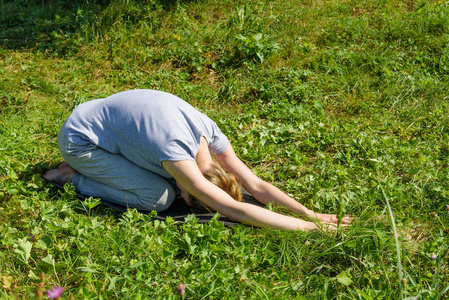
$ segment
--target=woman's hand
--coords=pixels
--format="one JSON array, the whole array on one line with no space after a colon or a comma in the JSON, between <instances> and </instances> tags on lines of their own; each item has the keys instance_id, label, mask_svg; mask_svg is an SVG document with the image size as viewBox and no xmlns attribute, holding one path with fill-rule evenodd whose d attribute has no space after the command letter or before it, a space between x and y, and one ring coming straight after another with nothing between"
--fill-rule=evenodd
<instances>
[{"instance_id":1,"label":"woman's hand","mask_svg":"<svg viewBox=\"0 0 449 300\"><path fill-rule=\"evenodd\" d=\"M336 215L334 214L326 214L318 213L311 211L309 211L308 216L319 221L322 223L333 224L337 225L338 223L338 219ZM341 226L345 226L351 223L354 219L348 215L345 215L342 220L341 222Z\"/></svg>"}]
</instances>

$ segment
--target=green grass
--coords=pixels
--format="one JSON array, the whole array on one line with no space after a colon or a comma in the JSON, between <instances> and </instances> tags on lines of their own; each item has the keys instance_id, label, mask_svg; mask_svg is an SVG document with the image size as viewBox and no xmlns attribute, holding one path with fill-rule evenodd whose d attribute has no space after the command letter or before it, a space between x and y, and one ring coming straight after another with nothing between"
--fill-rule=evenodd
<instances>
[{"instance_id":1,"label":"green grass","mask_svg":"<svg viewBox=\"0 0 449 300\"><path fill-rule=\"evenodd\" d=\"M0 1L0 299L33 298L42 282L46 290L56 285L64 286L63 299L180 299L175 287L181 282L186 285L186 299L444 299L448 297L449 181L449 3L442 1L232 1L164 1L160 0L76 1L16 1ZM43 172L61 162L56 143L58 129L77 104L131 88L159 89L178 95L212 117L232 141L238 155L261 177L275 184L302 203L320 212L347 213L360 218L351 226L337 235L259 229L241 225L227 229L214 220L208 225L197 224L194 217L184 224L150 221L149 217L130 211L121 215L93 201L79 202L71 187L61 193L39 179Z\"/></svg>"}]
</instances>

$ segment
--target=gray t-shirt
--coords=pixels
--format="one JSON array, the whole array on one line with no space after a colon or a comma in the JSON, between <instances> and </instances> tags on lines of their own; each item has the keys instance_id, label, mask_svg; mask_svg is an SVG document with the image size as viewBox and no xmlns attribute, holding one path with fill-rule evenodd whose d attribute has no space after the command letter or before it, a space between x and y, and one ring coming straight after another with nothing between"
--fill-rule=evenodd
<instances>
[{"instance_id":1,"label":"gray t-shirt","mask_svg":"<svg viewBox=\"0 0 449 300\"><path fill-rule=\"evenodd\" d=\"M172 161L195 160L199 148L201 136L205 137L213 154L220 155L225 151L228 145L228 139L220 130L215 122L183 100L169 93L152 90L133 90L119 93L103 99L94 100L78 105L63 126L69 142L79 145L92 143L114 154L121 154L134 163L166 178L173 177L164 170L160 162L167 160Z\"/></svg>"}]
</instances>

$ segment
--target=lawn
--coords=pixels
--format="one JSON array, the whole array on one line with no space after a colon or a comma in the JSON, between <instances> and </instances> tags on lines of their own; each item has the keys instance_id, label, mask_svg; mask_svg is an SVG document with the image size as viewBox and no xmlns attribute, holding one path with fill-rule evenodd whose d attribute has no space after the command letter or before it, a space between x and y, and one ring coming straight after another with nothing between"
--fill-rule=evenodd
<instances>
[{"instance_id":1,"label":"lawn","mask_svg":"<svg viewBox=\"0 0 449 300\"><path fill-rule=\"evenodd\" d=\"M390 0L245 1L215 0L60 0L56 1L0 0L0 299L35 298L58 285L64 288L61 299L447 299L449 294L449 34L449 1ZM152 221L150 217L131 210L122 214L100 204L97 199L79 200L70 184L61 192L43 181L40 174L62 162L57 146L57 132L77 104L134 88L158 89L178 95L215 120L234 146L236 153L257 175L284 190L296 200L317 211L358 217L351 225L336 232L290 232L239 225L228 228L214 218L209 224L199 224L193 215L184 223ZM182 283L186 287L182 296L177 287Z\"/></svg>"}]
</instances>

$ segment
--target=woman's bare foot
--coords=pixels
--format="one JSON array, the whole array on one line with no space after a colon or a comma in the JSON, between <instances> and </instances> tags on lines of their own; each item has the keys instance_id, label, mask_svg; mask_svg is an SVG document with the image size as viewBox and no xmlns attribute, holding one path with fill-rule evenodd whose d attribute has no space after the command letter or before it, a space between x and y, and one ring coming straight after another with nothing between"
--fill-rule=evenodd
<instances>
[{"instance_id":1,"label":"woman's bare foot","mask_svg":"<svg viewBox=\"0 0 449 300\"><path fill-rule=\"evenodd\" d=\"M75 170L69 165L65 162L64 162L57 169L49 170L42 176L48 180L56 183L63 186L66 183L71 183L72 181L73 176L78 172Z\"/></svg>"}]
</instances>

